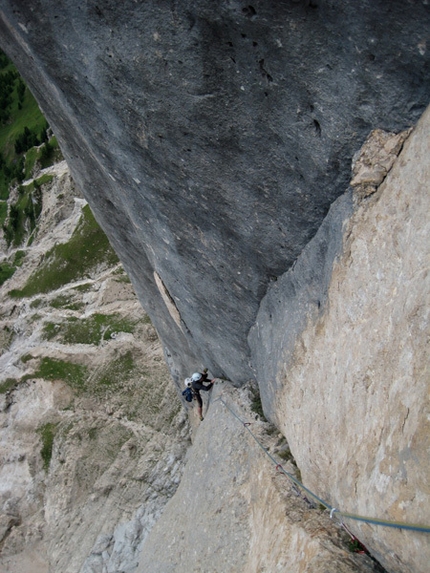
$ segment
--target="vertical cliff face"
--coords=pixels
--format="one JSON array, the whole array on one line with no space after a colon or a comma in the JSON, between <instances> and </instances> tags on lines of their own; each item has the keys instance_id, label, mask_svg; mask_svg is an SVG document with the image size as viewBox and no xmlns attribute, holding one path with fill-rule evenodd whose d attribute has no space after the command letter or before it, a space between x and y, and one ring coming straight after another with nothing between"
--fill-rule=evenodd
<instances>
[{"instance_id":1,"label":"vertical cliff face","mask_svg":"<svg viewBox=\"0 0 430 573\"><path fill-rule=\"evenodd\" d=\"M288 438L305 484L323 500L342 512L389 521L399 529L340 518L390 573L427 573L429 558L428 534L402 529L401 524L430 524L428 481L429 413L427 351L429 287L428 272L429 250L429 108L413 132L394 135L375 130L355 160L352 189L334 204L328 216L293 268L272 285L263 301L249 339L256 365L265 411ZM246 385L236 392L226 384L217 383L203 424L198 433L180 487L144 544L138 571L256 571L381 571L376 564L364 558L358 561L341 553L335 539L325 543L330 521L293 498L291 489L271 474L270 462L240 422L252 420L251 431L273 453L266 427L255 419L246 400ZM284 466L296 476L290 464Z\"/></svg>"},{"instance_id":2,"label":"vertical cliff face","mask_svg":"<svg viewBox=\"0 0 430 573\"><path fill-rule=\"evenodd\" d=\"M202 363L215 375L224 375L239 385L253 376L258 378L266 414L287 436L306 483L328 501L346 511L398 521L428 521L428 405L425 355L428 285L428 113L407 141L397 162L403 139L377 132L382 152L375 166L366 163L377 150L363 153L350 190L351 160L374 127L397 133L415 124L426 107L430 93L428 37L430 5L424 2L260 2L122 2L1 1L0 41L27 80L59 138L71 170L125 266L164 343L166 357L175 381ZM429 559L426 537L356 524L354 530L389 570L398 573L424 571ZM256 537L258 517L248 523L241 550L257 571L260 564L249 544L250 535ZM146 548L162 548L174 533L160 522ZM212 451L208 465L223 454L221 441ZM217 506L208 507L207 520L216 524ZM174 520L182 508L179 497L171 505ZM243 499L253 495L243 480ZM269 553L271 538L260 549Z\"/></svg>"},{"instance_id":3,"label":"vertical cliff face","mask_svg":"<svg viewBox=\"0 0 430 573\"><path fill-rule=\"evenodd\" d=\"M269 284L289 268L320 225L332 201L346 190L350 160L372 127L400 130L414 123L428 102L429 59L426 43L430 9L425 3L383 2L271 2L259 1L249 5L239 1L211 2L123 2L120 6L105 2L2 1L1 5L0 40L30 85L59 138L73 174L128 270L144 307L148 310L163 340L173 375L183 374L190 363L205 363L214 372L240 382L252 376L247 335Z\"/></svg>"},{"instance_id":4,"label":"vertical cliff face","mask_svg":"<svg viewBox=\"0 0 430 573\"><path fill-rule=\"evenodd\" d=\"M428 274L429 250L430 108L405 143L402 152L376 193L362 200L364 189L374 190L385 161L391 163L390 152L399 147L399 136L391 138L378 132L371 136L357 162L354 197L358 205L351 217L345 217L346 196L336 204L323 226L290 272L286 273L268 293L263 302L251 337L266 411L287 436L306 483L337 507L347 512L399 522L428 524L430 520L427 480L430 471L429 460L428 312L430 287ZM357 523L351 524L359 537L391 572L426 572L430 558L428 535ZM342 249L336 253L339 235L342 239ZM326 266L317 265L323 252ZM373 158L373 167L367 160Z\"/></svg>"}]
</instances>

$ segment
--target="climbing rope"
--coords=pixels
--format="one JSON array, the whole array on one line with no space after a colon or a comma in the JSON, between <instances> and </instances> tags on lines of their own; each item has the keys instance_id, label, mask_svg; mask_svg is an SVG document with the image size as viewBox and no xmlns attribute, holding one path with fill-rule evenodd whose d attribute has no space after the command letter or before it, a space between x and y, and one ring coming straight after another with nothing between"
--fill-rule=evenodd
<instances>
[{"instance_id":1,"label":"climbing rope","mask_svg":"<svg viewBox=\"0 0 430 573\"><path fill-rule=\"evenodd\" d=\"M342 511L326 502L305 486L295 477L284 469L270 453L261 443L249 428L250 422L244 422L230 407L220 396L213 402L220 401L227 409L244 427L249 433L258 445L271 460L275 464L276 470L282 473L290 479L298 488L306 493L320 504L330 511L330 516L331 520L335 516L339 518L341 527L345 529L353 539L356 539L343 522L341 518L346 518L363 522L375 525L400 529L416 531L424 533L430 533L430 526L385 520L377 518L372 518ZM306 497L303 498L308 501Z\"/></svg>"}]
</instances>

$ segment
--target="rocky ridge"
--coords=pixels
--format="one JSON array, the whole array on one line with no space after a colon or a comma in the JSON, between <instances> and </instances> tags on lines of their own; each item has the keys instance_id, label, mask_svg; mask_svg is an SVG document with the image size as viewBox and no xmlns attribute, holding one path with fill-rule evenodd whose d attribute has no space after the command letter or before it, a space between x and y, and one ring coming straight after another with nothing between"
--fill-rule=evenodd
<instances>
[{"instance_id":1,"label":"rocky ridge","mask_svg":"<svg viewBox=\"0 0 430 573\"><path fill-rule=\"evenodd\" d=\"M43 206L36 238L30 247L24 248L23 264L1 288L0 329L2 340L0 360L0 457L0 571L25 573L111 571L132 571L136 566L141 544L179 483L185 454L189 444L189 425L170 379L156 332L139 303L129 281L118 262L110 266L102 262L89 270L86 276L48 292L22 298L11 298L10 291L22 288L47 261L52 260L51 250L71 240L82 219L86 203L71 180L66 163L62 162L44 171L55 178L43 187ZM74 341L66 341L70 328L78 326ZM85 378L78 378L79 369L85 370Z\"/></svg>"},{"instance_id":2,"label":"rocky ridge","mask_svg":"<svg viewBox=\"0 0 430 573\"><path fill-rule=\"evenodd\" d=\"M212 391L205 418L196 435L179 488L144 543L137 572L166 573L272 573L285 571L323 573L329 570L341 573L375 573L384 571L368 555L353 553L348 549L349 536L331 520L328 513L305 497L301 497L297 487L275 468L274 458L295 478L300 476L297 467L288 455L289 450L284 437L270 424L253 412L253 385L247 385L237 389L227 382L217 381ZM254 438L247 431L243 423L248 423ZM262 449L271 454L272 460Z\"/></svg>"}]
</instances>

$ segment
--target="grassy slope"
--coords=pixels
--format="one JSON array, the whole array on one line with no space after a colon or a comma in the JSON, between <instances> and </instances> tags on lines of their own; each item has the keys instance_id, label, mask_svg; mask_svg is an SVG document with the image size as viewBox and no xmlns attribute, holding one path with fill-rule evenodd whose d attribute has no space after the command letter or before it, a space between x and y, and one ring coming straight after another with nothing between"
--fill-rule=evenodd
<instances>
[{"instance_id":1,"label":"grassy slope","mask_svg":"<svg viewBox=\"0 0 430 573\"><path fill-rule=\"evenodd\" d=\"M4 159L8 165L12 165L19 159L15 152L15 142L19 134L23 132L26 126L33 132L40 134L46 127L47 123L38 106L36 101L30 91L26 87L22 109L19 109L18 95L17 91L18 79L15 82L15 88L12 95L13 100L11 106L10 118L5 125L0 123L0 149ZM9 182L2 171L0 171L0 199L7 199L9 192ZM5 74L9 71L17 71L11 62L7 67L0 71L0 75Z\"/></svg>"},{"instance_id":2,"label":"grassy slope","mask_svg":"<svg viewBox=\"0 0 430 573\"><path fill-rule=\"evenodd\" d=\"M1 113L0 131L0 224L3 228L7 245L17 247L30 238L36 226L37 219L41 209L41 198L35 190L35 185L20 187L19 197L16 203L10 206L9 213L7 203L12 185L30 177L36 161L44 168L60 159L57 140L53 138L43 145L25 150L26 146L47 139L46 130L48 125L30 91L26 88L15 67L0 50L0 65L8 64L0 70L0 95L6 93L5 81L12 73L14 77L12 83L13 89L10 95L10 103L5 103L4 99L0 100L4 106L0 112L7 110L8 114L7 120ZM0 284L7 280L10 270L3 268L0 274ZM33 135L31 143L27 138L25 144L21 143L25 129ZM19 145L23 151L17 155L16 150L16 142L21 138ZM21 101L19 95L20 87L24 89ZM47 182L39 180L38 187Z\"/></svg>"},{"instance_id":3,"label":"grassy slope","mask_svg":"<svg viewBox=\"0 0 430 573\"><path fill-rule=\"evenodd\" d=\"M23 105L21 110L18 109L18 98L16 94L16 90L14 91L15 97L12 104L12 110L9 122L5 125L0 125L0 149L2 150L4 159L9 162L15 161L16 157L14 145L17 137L23 131L26 126L31 130L39 134L46 126L46 121L39 108L36 101L27 87L25 94Z\"/></svg>"},{"instance_id":4,"label":"grassy slope","mask_svg":"<svg viewBox=\"0 0 430 573\"><path fill-rule=\"evenodd\" d=\"M41 293L46 293L59 288L64 285L89 276L92 270L99 265L113 266L118 263L118 259L107 238L98 225L88 206L83 209L81 221L72 236L69 242L57 245L46 254L44 262L30 277L26 285L20 290L13 290L8 295L19 298L32 296Z\"/></svg>"}]
</instances>

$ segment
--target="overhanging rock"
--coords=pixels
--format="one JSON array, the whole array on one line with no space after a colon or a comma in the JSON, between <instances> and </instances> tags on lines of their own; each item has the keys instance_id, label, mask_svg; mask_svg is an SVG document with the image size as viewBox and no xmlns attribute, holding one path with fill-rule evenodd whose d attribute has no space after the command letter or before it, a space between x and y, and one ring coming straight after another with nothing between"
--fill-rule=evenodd
<instances>
[{"instance_id":1,"label":"overhanging rock","mask_svg":"<svg viewBox=\"0 0 430 573\"><path fill-rule=\"evenodd\" d=\"M253 376L247 336L269 284L289 268L318 229L332 202L346 190L352 157L373 127L399 131L415 123L427 104L429 93L429 53L425 44L430 24L429 7L423 3L332 1L322 2L258 1L250 5L237 1L186 0L182 2L85 2L42 0L1 0L0 42L26 79L58 137L73 174L125 266L164 343L172 374L177 379L190 369L204 364L216 375L223 375L240 383ZM180 324L173 318L155 282L155 271L180 316Z\"/></svg>"}]
</instances>

